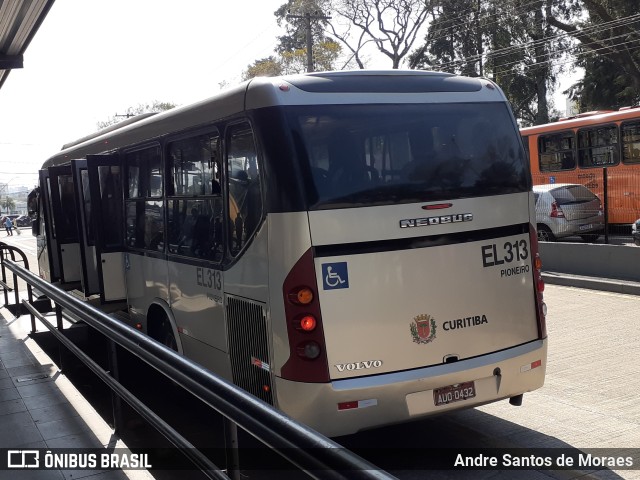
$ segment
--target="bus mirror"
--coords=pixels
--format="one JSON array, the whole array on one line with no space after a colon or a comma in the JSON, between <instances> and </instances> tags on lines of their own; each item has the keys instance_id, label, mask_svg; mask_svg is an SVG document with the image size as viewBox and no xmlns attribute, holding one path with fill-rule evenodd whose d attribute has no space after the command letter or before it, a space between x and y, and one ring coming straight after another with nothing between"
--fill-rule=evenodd
<instances>
[{"instance_id":1,"label":"bus mirror","mask_svg":"<svg viewBox=\"0 0 640 480\"><path fill-rule=\"evenodd\" d=\"M32 220L32 235L37 237L40 233L40 223L38 219L39 218L36 218Z\"/></svg>"}]
</instances>

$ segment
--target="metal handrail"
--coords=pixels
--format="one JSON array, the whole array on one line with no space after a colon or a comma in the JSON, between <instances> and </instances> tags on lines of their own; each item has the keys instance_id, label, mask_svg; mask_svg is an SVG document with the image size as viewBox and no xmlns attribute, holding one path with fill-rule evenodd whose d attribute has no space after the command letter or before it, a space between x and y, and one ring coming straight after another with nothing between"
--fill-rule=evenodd
<instances>
[{"instance_id":1,"label":"metal handrail","mask_svg":"<svg viewBox=\"0 0 640 480\"><path fill-rule=\"evenodd\" d=\"M135 355L217 411L312 477L320 479L394 479L391 475L321 434L296 421L198 364L182 356L146 335L48 283L14 262L7 260L6 264L9 269L56 303L78 317L110 339Z\"/></svg>"},{"instance_id":2,"label":"metal handrail","mask_svg":"<svg viewBox=\"0 0 640 480\"><path fill-rule=\"evenodd\" d=\"M15 256L16 254L20 255L25 270L29 271L28 259L22 250L12 245L0 241L0 272L1 270L0 284L4 293L5 306L9 306L8 292L13 291L15 299L15 304L16 312L14 312L15 317L20 317L20 307L19 292L16 273L13 273L13 287L7 284L7 280L5 264L7 253L10 254L11 260L15 262ZM31 284L27 283L27 289L28 299L31 304L33 301L33 294ZM35 328L35 318L33 314L31 314L31 320L32 332Z\"/></svg>"}]
</instances>

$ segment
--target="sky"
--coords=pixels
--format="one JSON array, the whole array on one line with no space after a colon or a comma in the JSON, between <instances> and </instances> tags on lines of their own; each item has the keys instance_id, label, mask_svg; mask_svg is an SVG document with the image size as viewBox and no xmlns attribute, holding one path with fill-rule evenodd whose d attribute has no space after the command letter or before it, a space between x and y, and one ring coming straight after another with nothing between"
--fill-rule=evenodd
<instances>
[{"instance_id":1,"label":"sky","mask_svg":"<svg viewBox=\"0 0 640 480\"><path fill-rule=\"evenodd\" d=\"M21 186L32 187L37 183L37 172L45 160L57 152L65 144L96 131L98 122L104 122L132 107L157 101L184 105L210 97L220 90L222 82L231 85L239 82L243 71L256 60L273 54L277 39L284 31L277 25L274 13L286 0L57 0L24 54L24 68L12 70L0 91L0 184L9 184L9 192ZM379 53L370 57L370 68L390 68L390 59ZM558 99L555 104L564 110L564 100Z\"/></svg>"},{"instance_id":2,"label":"sky","mask_svg":"<svg viewBox=\"0 0 640 480\"><path fill-rule=\"evenodd\" d=\"M44 161L58 151L62 145L96 131L97 124L140 104L151 103L155 100L183 105L210 97L220 90L220 83L237 84L244 69L256 60L273 54L277 36L282 33L273 14L285 0L75 0L57 0L24 54L24 68L12 70L0 91L0 183L8 183L10 190L18 186L34 186L37 181L37 172Z\"/></svg>"}]
</instances>

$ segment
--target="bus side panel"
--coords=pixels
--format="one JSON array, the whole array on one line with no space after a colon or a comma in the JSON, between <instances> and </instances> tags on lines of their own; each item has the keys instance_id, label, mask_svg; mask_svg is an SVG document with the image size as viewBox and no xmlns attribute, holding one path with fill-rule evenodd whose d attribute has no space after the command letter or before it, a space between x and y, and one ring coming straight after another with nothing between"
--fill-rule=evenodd
<instances>
[{"instance_id":1,"label":"bus side panel","mask_svg":"<svg viewBox=\"0 0 640 480\"><path fill-rule=\"evenodd\" d=\"M272 363L272 368L275 375L280 375L282 366L286 363L290 355L290 350L282 290L285 280L291 269L296 263L311 246L308 217L307 212L294 212L292 213L270 213L267 218L267 222L269 233L269 292L270 298L268 315L271 320L273 350Z\"/></svg>"},{"instance_id":2,"label":"bus side panel","mask_svg":"<svg viewBox=\"0 0 640 480\"><path fill-rule=\"evenodd\" d=\"M168 281L167 264L165 260L154 258L133 252L129 252L125 261L126 271L126 280L128 295L129 312L133 323L139 322L143 324L145 332L146 330L146 317L149 307L155 299L161 299L166 302L169 303L168 288Z\"/></svg>"},{"instance_id":3,"label":"bus side panel","mask_svg":"<svg viewBox=\"0 0 640 480\"><path fill-rule=\"evenodd\" d=\"M222 352L227 353L227 337L225 323L223 296L223 288L224 276L222 270L213 268L203 263L200 267L176 262L169 262L170 296L170 303L176 322L176 326L183 342L186 337L202 342ZM185 355L194 358L191 354L185 347Z\"/></svg>"},{"instance_id":4,"label":"bus side panel","mask_svg":"<svg viewBox=\"0 0 640 480\"><path fill-rule=\"evenodd\" d=\"M244 252L241 252L237 260L229 269L224 272L224 293L235 295L261 302L266 302L268 295L268 270L269 264L267 256L268 229L264 221L257 231L255 235Z\"/></svg>"}]
</instances>

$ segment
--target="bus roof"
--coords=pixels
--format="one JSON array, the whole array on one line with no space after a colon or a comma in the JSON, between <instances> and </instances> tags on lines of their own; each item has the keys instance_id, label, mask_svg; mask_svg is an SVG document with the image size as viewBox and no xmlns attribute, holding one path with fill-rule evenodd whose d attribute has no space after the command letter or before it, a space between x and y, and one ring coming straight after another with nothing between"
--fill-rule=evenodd
<instances>
[{"instance_id":1,"label":"bus roof","mask_svg":"<svg viewBox=\"0 0 640 480\"><path fill-rule=\"evenodd\" d=\"M616 111L600 111L588 112L566 119L562 119L558 121L536 126L521 128L520 131L523 136L549 132L567 130L592 125L597 125L609 123L613 123L631 119L640 118L640 107L623 107Z\"/></svg>"},{"instance_id":2,"label":"bus roof","mask_svg":"<svg viewBox=\"0 0 640 480\"><path fill-rule=\"evenodd\" d=\"M499 87L488 79L463 77L448 73L412 70L358 70L354 71L324 72L277 77L257 77L220 92L214 96L196 103L179 107L148 117L131 119L64 145L62 150L47 160L42 168L68 163L71 159L82 158L88 154L98 154L160 137L167 134L209 124L247 110L280 105L383 103L395 104L432 102L437 103L479 101L504 102L505 98Z\"/></svg>"}]
</instances>

